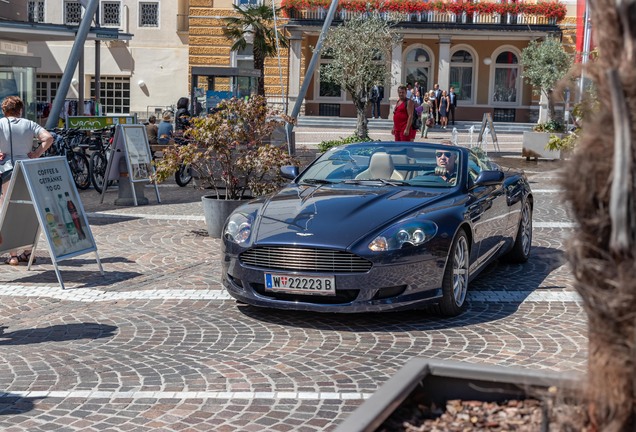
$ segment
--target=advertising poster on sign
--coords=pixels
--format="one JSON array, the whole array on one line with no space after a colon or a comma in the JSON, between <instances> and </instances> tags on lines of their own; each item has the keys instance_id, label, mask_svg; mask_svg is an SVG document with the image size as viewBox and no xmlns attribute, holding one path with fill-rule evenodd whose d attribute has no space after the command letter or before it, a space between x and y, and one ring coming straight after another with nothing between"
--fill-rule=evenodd
<instances>
[{"instance_id":1,"label":"advertising poster on sign","mask_svg":"<svg viewBox=\"0 0 636 432\"><path fill-rule=\"evenodd\" d=\"M57 258L84 251L95 250L94 242L77 190L69 173L65 158L43 158L37 160L37 163L24 163L23 166L36 210L40 212L40 218L43 222L43 227L54 254Z\"/></svg>"},{"instance_id":2,"label":"advertising poster on sign","mask_svg":"<svg viewBox=\"0 0 636 432\"><path fill-rule=\"evenodd\" d=\"M218 104L223 100L232 98L232 92L228 91L215 91L209 90L206 94L206 105L208 114L213 113L216 109Z\"/></svg>"},{"instance_id":3,"label":"advertising poster on sign","mask_svg":"<svg viewBox=\"0 0 636 432\"><path fill-rule=\"evenodd\" d=\"M148 181L151 173L151 159L148 141L146 135L145 127L142 124L137 126L127 126L122 128L124 133L126 150L131 166L132 172L129 174L132 181L136 181L143 180Z\"/></svg>"}]
</instances>

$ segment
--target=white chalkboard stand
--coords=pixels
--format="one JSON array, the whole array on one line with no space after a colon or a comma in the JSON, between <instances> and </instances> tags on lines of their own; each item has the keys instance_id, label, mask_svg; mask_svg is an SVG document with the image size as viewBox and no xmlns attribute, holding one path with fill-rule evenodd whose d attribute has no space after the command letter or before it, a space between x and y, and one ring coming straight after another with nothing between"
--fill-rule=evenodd
<instances>
[{"instance_id":1,"label":"white chalkboard stand","mask_svg":"<svg viewBox=\"0 0 636 432\"><path fill-rule=\"evenodd\" d=\"M65 289L58 262L94 251L100 274L104 273L93 236L82 204L65 157L50 157L38 159L16 161L10 184L3 202L0 217L0 232L3 240L0 246L0 253L26 248L32 248L31 256L26 269L30 270L41 233L44 233L53 266L61 288Z\"/></svg>"},{"instance_id":2,"label":"white chalkboard stand","mask_svg":"<svg viewBox=\"0 0 636 432\"><path fill-rule=\"evenodd\" d=\"M119 125L116 127L113 146L113 150L110 154L106 169L106 173L102 190L100 203L103 203L104 195L109 182L113 180L119 180L120 176L119 169L120 158L124 156L127 166L128 174L133 197L134 205L138 205L134 184L137 183L150 183L150 172L154 173L154 167L151 162L151 158L152 152L147 138L145 126L137 124L138 125ZM158 186L155 181L154 187L158 203L161 203Z\"/></svg>"}]
</instances>

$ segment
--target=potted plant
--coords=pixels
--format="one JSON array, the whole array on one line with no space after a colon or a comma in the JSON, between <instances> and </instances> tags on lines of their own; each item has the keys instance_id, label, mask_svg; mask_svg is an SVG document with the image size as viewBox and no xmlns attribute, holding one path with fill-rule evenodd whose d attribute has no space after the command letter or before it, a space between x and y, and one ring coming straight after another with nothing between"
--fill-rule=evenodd
<instances>
[{"instance_id":1,"label":"potted plant","mask_svg":"<svg viewBox=\"0 0 636 432\"><path fill-rule=\"evenodd\" d=\"M276 112L268 109L266 99L261 96L253 96L247 100L234 98L220 102L215 112L205 117L192 118L191 127L184 133L189 142L185 145L172 145L166 148L162 159L156 162L156 180L160 182L171 176L184 164L192 169L195 187L209 189L212 193L202 198L209 234L213 237L220 237L223 224L230 213L247 199L274 192L286 182L280 174L280 166L295 164L295 160L290 156L285 148L267 143L275 129L282 128L286 122L278 117Z\"/></svg>"},{"instance_id":2,"label":"potted plant","mask_svg":"<svg viewBox=\"0 0 636 432\"><path fill-rule=\"evenodd\" d=\"M556 120L551 120L545 123L540 123L534 126L532 131L525 131L523 135L523 139L522 156L527 159L534 158L561 159L561 154L560 150L557 145L549 146L549 143L553 136L558 139L563 138L565 129L564 124Z\"/></svg>"},{"instance_id":3,"label":"potted plant","mask_svg":"<svg viewBox=\"0 0 636 432\"><path fill-rule=\"evenodd\" d=\"M551 134L564 132L564 126L557 114L555 106L555 99L558 84L566 75L572 63L572 56L564 50L561 41L553 37L548 37L542 41L531 41L521 54L521 60L525 81L534 87L534 92L543 94L547 101L547 122L538 124L532 132L524 132L522 156L528 158L549 158L556 159L560 158L560 153L547 151L546 146L550 138ZM545 118L540 112L540 119Z\"/></svg>"}]
</instances>

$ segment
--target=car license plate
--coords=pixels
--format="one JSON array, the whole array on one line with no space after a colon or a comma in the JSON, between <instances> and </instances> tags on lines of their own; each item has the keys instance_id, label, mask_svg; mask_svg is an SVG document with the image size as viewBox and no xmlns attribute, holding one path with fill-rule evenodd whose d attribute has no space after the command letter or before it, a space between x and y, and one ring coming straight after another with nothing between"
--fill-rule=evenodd
<instances>
[{"instance_id":1,"label":"car license plate","mask_svg":"<svg viewBox=\"0 0 636 432\"><path fill-rule=\"evenodd\" d=\"M315 277L288 275L265 273L265 285L266 289L271 291L292 293L314 295L335 295L335 282L333 277Z\"/></svg>"}]
</instances>

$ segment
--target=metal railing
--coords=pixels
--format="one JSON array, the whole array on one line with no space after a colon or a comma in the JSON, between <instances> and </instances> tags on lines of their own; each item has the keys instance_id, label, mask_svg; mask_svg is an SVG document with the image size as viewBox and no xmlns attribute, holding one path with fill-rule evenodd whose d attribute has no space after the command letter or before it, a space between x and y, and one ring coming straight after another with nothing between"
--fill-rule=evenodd
<instances>
[{"instance_id":1,"label":"metal railing","mask_svg":"<svg viewBox=\"0 0 636 432\"><path fill-rule=\"evenodd\" d=\"M389 21L408 22L447 23L472 24L495 24L518 25L556 25L556 18L520 13L484 13L478 12L468 13L464 12L460 13L432 11L426 12L410 13L394 12L380 12L379 16ZM323 8L311 8L300 10L287 10L290 19L303 20L322 20L326 17L327 9ZM340 10L334 19L347 20L366 14L366 12L362 12L346 10Z\"/></svg>"}]
</instances>

